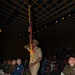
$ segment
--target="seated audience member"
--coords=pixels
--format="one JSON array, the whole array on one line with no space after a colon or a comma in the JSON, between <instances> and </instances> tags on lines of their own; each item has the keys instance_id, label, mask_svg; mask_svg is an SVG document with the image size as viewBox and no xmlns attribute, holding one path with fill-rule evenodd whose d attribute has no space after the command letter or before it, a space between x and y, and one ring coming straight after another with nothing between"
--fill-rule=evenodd
<instances>
[{"instance_id":1,"label":"seated audience member","mask_svg":"<svg viewBox=\"0 0 75 75\"><path fill-rule=\"evenodd\" d=\"M49 61L45 56L45 58L42 63L41 74L44 75L45 74L46 75L46 73L49 73Z\"/></svg>"},{"instance_id":2,"label":"seated audience member","mask_svg":"<svg viewBox=\"0 0 75 75\"><path fill-rule=\"evenodd\" d=\"M3 69L2 71L0 68L0 75L4 75Z\"/></svg>"},{"instance_id":3,"label":"seated audience member","mask_svg":"<svg viewBox=\"0 0 75 75\"><path fill-rule=\"evenodd\" d=\"M75 75L75 57L73 56L71 56L68 61L68 63L64 68L63 73L66 75Z\"/></svg>"},{"instance_id":4,"label":"seated audience member","mask_svg":"<svg viewBox=\"0 0 75 75\"><path fill-rule=\"evenodd\" d=\"M65 75L62 71L61 74L61 75Z\"/></svg>"},{"instance_id":5,"label":"seated audience member","mask_svg":"<svg viewBox=\"0 0 75 75\"><path fill-rule=\"evenodd\" d=\"M11 60L8 60L6 65L5 66L3 70L6 74L9 69L11 65Z\"/></svg>"},{"instance_id":6,"label":"seated audience member","mask_svg":"<svg viewBox=\"0 0 75 75\"><path fill-rule=\"evenodd\" d=\"M8 69L9 69L11 64L11 60L9 60L8 59L7 64L5 60L4 62L1 66L2 70L0 70L0 75L4 75L4 73L7 73Z\"/></svg>"},{"instance_id":7,"label":"seated audience member","mask_svg":"<svg viewBox=\"0 0 75 75\"><path fill-rule=\"evenodd\" d=\"M22 75L23 70L24 68L21 62L21 59L17 59L17 65L16 70L12 73L7 75Z\"/></svg>"},{"instance_id":8,"label":"seated audience member","mask_svg":"<svg viewBox=\"0 0 75 75\"><path fill-rule=\"evenodd\" d=\"M4 60L2 64L0 65L0 69L4 70L7 64L8 63Z\"/></svg>"},{"instance_id":9,"label":"seated audience member","mask_svg":"<svg viewBox=\"0 0 75 75\"><path fill-rule=\"evenodd\" d=\"M13 73L16 69L16 60L12 60L12 64L11 65L8 69L6 73L8 74Z\"/></svg>"}]
</instances>

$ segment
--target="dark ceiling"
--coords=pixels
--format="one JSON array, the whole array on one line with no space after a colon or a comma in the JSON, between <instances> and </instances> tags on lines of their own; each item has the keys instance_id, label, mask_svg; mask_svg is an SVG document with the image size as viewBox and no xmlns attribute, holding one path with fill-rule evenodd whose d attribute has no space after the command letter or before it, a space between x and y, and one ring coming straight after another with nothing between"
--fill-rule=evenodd
<instances>
[{"instance_id":1,"label":"dark ceiling","mask_svg":"<svg viewBox=\"0 0 75 75\"><path fill-rule=\"evenodd\" d=\"M24 36L28 35L28 28L29 24L28 19L28 6L30 3L31 7L31 15L33 22L33 26L36 26L36 31L33 33L39 33L40 36L41 34L46 36L47 38L49 34L52 35L50 36L51 38L55 37L53 38L57 37L58 39L59 35L62 37L62 35L66 35L75 34L75 0L0 0L0 29L3 29L4 32L14 35L20 38L21 37L26 37ZM50 33L48 34L46 33Z\"/></svg>"}]
</instances>

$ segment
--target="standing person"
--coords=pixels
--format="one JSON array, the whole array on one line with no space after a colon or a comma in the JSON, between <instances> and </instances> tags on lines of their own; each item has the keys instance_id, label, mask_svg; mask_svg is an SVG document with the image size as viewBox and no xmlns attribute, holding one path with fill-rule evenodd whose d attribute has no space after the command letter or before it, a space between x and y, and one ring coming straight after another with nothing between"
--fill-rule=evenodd
<instances>
[{"instance_id":1,"label":"standing person","mask_svg":"<svg viewBox=\"0 0 75 75\"><path fill-rule=\"evenodd\" d=\"M66 75L75 75L75 57L73 56L71 56L68 61L68 63L64 68L63 73Z\"/></svg>"},{"instance_id":2,"label":"standing person","mask_svg":"<svg viewBox=\"0 0 75 75\"><path fill-rule=\"evenodd\" d=\"M42 59L42 54L41 47L40 49L37 45L40 43L36 40L33 40L32 45L33 43L34 56L34 60L32 62L31 59L29 64L31 75L37 75L38 73L38 71L40 67L40 62ZM31 51L29 49L29 45L27 45L23 47L29 51Z\"/></svg>"}]
</instances>

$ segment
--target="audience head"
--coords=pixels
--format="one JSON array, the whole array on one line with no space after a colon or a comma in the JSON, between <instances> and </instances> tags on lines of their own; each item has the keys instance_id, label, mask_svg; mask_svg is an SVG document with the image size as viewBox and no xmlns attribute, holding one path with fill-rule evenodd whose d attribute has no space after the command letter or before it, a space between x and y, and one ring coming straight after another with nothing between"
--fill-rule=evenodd
<instances>
[{"instance_id":1,"label":"audience head","mask_svg":"<svg viewBox=\"0 0 75 75\"><path fill-rule=\"evenodd\" d=\"M4 59L3 63L6 64L6 61Z\"/></svg>"},{"instance_id":2,"label":"audience head","mask_svg":"<svg viewBox=\"0 0 75 75\"><path fill-rule=\"evenodd\" d=\"M68 60L68 62L71 66L75 65L75 56L70 56Z\"/></svg>"},{"instance_id":3,"label":"audience head","mask_svg":"<svg viewBox=\"0 0 75 75\"><path fill-rule=\"evenodd\" d=\"M20 65L21 63L21 59L19 57L17 60L17 64Z\"/></svg>"},{"instance_id":4,"label":"audience head","mask_svg":"<svg viewBox=\"0 0 75 75\"><path fill-rule=\"evenodd\" d=\"M12 65L16 65L16 60L12 60Z\"/></svg>"},{"instance_id":5,"label":"audience head","mask_svg":"<svg viewBox=\"0 0 75 75\"><path fill-rule=\"evenodd\" d=\"M9 66L11 64L11 60L8 60L7 63Z\"/></svg>"},{"instance_id":6,"label":"audience head","mask_svg":"<svg viewBox=\"0 0 75 75\"><path fill-rule=\"evenodd\" d=\"M43 58L46 60L47 60L47 57Z\"/></svg>"}]
</instances>

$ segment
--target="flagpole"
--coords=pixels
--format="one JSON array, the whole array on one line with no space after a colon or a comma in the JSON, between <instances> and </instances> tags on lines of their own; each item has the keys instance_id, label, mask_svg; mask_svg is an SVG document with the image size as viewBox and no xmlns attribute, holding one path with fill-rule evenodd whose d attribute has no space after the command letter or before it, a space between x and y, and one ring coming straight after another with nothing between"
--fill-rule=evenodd
<instances>
[{"instance_id":1,"label":"flagpole","mask_svg":"<svg viewBox=\"0 0 75 75\"><path fill-rule=\"evenodd\" d=\"M29 28L30 35L29 35L30 47L30 51L32 48L32 29L31 22L30 11L30 5L28 6L28 10L29 20L28 18L29 22L30 25Z\"/></svg>"},{"instance_id":2,"label":"flagpole","mask_svg":"<svg viewBox=\"0 0 75 75\"><path fill-rule=\"evenodd\" d=\"M29 18L28 18L30 26L29 29L30 35L29 36L30 48L30 61L33 61L34 57L34 55L32 43L32 26L31 19L30 8L30 4L28 7L28 12Z\"/></svg>"},{"instance_id":3,"label":"flagpole","mask_svg":"<svg viewBox=\"0 0 75 75\"><path fill-rule=\"evenodd\" d=\"M30 24L30 6L29 4L28 9L29 18L28 19Z\"/></svg>"}]
</instances>

